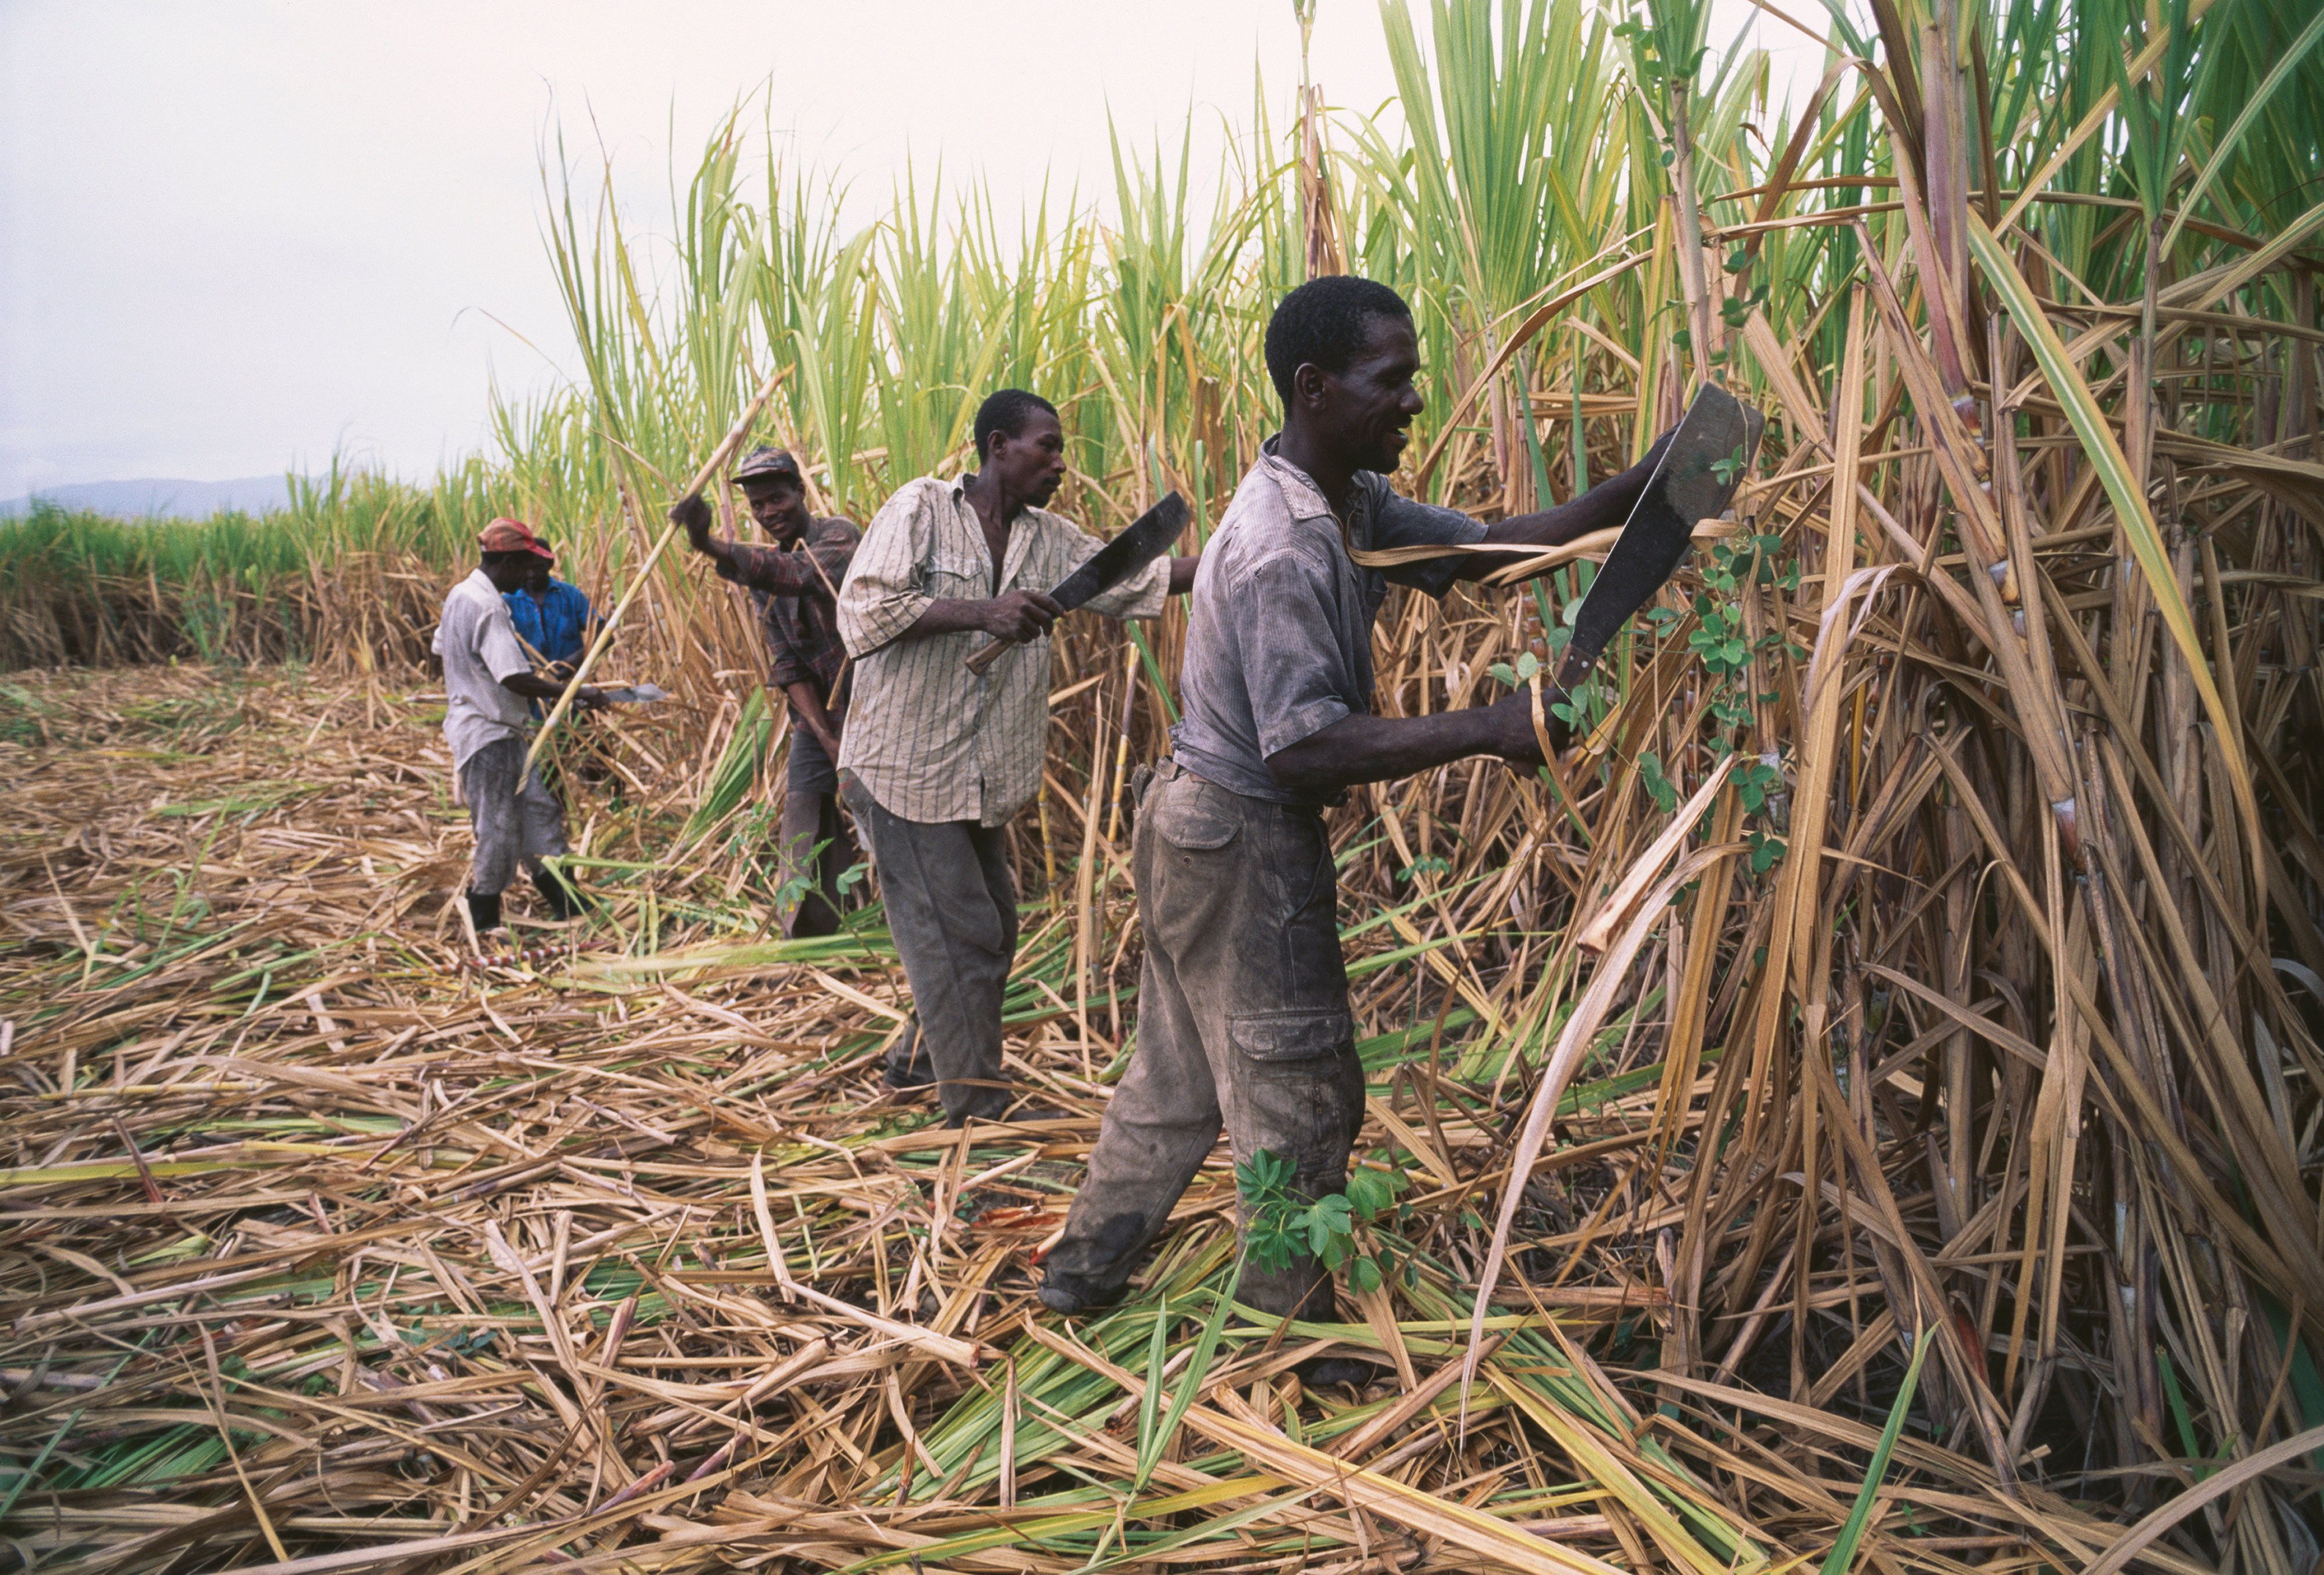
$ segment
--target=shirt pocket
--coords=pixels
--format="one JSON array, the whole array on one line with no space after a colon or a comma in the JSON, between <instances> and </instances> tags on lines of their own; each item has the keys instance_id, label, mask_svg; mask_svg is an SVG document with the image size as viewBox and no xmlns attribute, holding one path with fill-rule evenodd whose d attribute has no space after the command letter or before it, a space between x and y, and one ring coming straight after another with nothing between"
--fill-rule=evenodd
<instances>
[{"instance_id":1,"label":"shirt pocket","mask_svg":"<svg viewBox=\"0 0 2324 1575\"><path fill-rule=\"evenodd\" d=\"M966 553L939 548L932 552L923 565L924 593L936 599L982 600L991 598L991 573L983 561Z\"/></svg>"}]
</instances>

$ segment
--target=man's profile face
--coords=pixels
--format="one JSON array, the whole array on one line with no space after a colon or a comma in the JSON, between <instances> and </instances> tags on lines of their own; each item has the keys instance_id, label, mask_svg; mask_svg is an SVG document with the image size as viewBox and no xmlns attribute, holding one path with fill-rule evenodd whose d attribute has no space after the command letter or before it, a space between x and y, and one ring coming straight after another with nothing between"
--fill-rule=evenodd
<instances>
[{"instance_id":1,"label":"man's profile face","mask_svg":"<svg viewBox=\"0 0 2324 1575\"><path fill-rule=\"evenodd\" d=\"M803 534L809 521L803 485L797 478L779 475L766 480L752 479L742 482L742 491L749 511L760 529L780 545L788 548Z\"/></svg>"},{"instance_id":2,"label":"man's profile face","mask_svg":"<svg viewBox=\"0 0 2324 1575\"><path fill-rule=\"evenodd\" d=\"M505 594L523 588L528 572L527 563L541 561L528 552L503 556L489 556L483 558L481 566L498 591Z\"/></svg>"},{"instance_id":3,"label":"man's profile face","mask_svg":"<svg viewBox=\"0 0 2324 1575\"><path fill-rule=\"evenodd\" d=\"M1061 426L1056 414L1036 409L1028 413L1019 434L997 434L992 439L986 465L1007 492L1023 498L1030 506L1045 506L1056 493L1065 475L1065 448Z\"/></svg>"},{"instance_id":4,"label":"man's profile face","mask_svg":"<svg viewBox=\"0 0 2324 1575\"><path fill-rule=\"evenodd\" d=\"M1385 474L1395 471L1410 439L1409 425L1426 405L1413 382L1421 365L1413 323L1400 317L1375 316L1369 319L1366 344L1343 372L1333 374L1315 368L1316 382L1301 389L1304 397L1313 386L1310 406L1324 432L1334 439L1355 467Z\"/></svg>"}]
</instances>

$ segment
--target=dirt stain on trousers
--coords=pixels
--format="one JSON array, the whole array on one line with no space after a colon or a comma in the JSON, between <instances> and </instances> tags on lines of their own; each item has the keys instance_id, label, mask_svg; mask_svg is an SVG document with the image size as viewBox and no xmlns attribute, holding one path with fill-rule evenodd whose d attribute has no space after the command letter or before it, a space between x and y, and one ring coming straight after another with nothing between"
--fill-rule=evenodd
<instances>
[{"instance_id":1,"label":"dirt stain on trousers","mask_svg":"<svg viewBox=\"0 0 2324 1575\"><path fill-rule=\"evenodd\" d=\"M1093 1302L1117 1294L1224 1128L1238 1164L1262 1147L1295 1162L1294 1191L1306 1199L1342 1190L1365 1097L1336 922L1336 870L1320 814L1232 794L1165 760L1139 807L1132 861L1145 942L1134 1056L1107 1110L1088 1174L1047 1266L1050 1280ZM1237 1294L1248 1305L1280 1315L1330 1319L1334 1303L1327 1273L1306 1255L1271 1275L1247 1265Z\"/></svg>"}]
</instances>

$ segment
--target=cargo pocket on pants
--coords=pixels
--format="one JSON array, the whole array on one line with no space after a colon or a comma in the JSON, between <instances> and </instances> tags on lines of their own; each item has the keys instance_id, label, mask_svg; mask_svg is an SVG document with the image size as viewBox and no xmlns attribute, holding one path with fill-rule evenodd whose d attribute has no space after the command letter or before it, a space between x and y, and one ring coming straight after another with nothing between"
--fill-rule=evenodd
<instances>
[{"instance_id":1,"label":"cargo pocket on pants","mask_svg":"<svg viewBox=\"0 0 2324 1575\"><path fill-rule=\"evenodd\" d=\"M1336 1076L1340 1055L1352 1046L1352 1018L1344 1008L1240 1015L1228 1018L1229 1037L1239 1054L1258 1076L1272 1078L1328 1078Z\"/></svg>"},{"instance_id":2,"label":"cargo pocket on pants","mask_svg":"<svg viewBox=\"0 0 2324 1575\"><path fill-rule=\"evenodd\" d=\"M1295 1163L1295 1191L1312 1197L1342 1185L1346 1156L1363 1110L1363 1084L1352 1046L1352 1019L1345 1008L1231 1016L1226 1026L1238 1064L1231 1136L1239 1154L1263 1147Z\"/></svg>"}]
</instances>

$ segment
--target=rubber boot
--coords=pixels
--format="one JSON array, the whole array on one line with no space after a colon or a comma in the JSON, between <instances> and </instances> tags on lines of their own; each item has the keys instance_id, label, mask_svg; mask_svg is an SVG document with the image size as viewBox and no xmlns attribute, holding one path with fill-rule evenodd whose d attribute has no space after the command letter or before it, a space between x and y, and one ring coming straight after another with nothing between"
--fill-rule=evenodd
<instances>
[{"instance_id":1,"label":"rubber boot","mask_svg":"<svg viewBox=\"0 0 2324 1575\"><path fill-rule=\"evenodd\" d=\"M560 921L573 918L586 911L586 905L576 890L554 872L544 869L534 873L535 885L544 898L554 918Z\"/></svg>"},{"instance_id":2,"label":"rubber boot","mask_svg":"<svg viewBox=\"0 0 2324 1575\"><path fill-rule=\"evenodd\" d=\"M501 894L480 894L471 890L465 894L474 929L479 935L503 927Z\"/></svg>"},{"instance_id":3,"label":"rubber boot","mask_svg":"<svg viewBox=\"0 0 2324 1575\"><path fill-rule=\"evenodd\" d=\"M908 1016L900 1035L887 1053L881 1078L882 1087L889 1092L923 1099L936 1082L933 1064L924 1043L917 1013Z\"/></svg>"}]
</instances>

